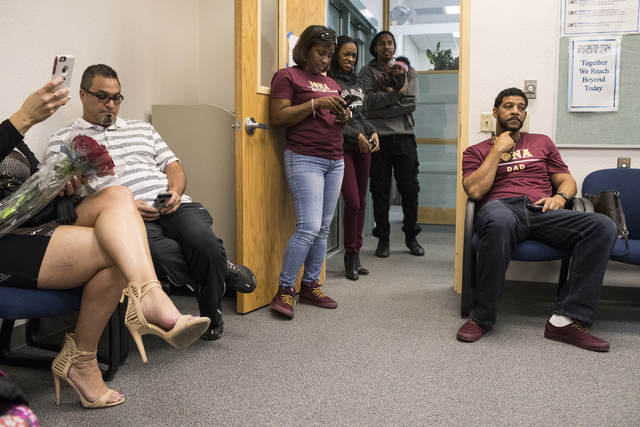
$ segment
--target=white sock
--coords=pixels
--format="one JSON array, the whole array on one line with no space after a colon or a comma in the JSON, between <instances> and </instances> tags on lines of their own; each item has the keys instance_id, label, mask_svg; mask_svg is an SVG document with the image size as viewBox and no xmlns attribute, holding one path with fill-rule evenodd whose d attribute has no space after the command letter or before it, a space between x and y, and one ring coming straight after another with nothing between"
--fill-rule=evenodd
<instances>
[{"instance_id":1,"label":"white sock","mask_svg":"<svg viewBox=\"0 0 640 427\"><path fill-rule=\"evenodd\" d=\"M558 327L564 327L574 322L568 317L560 315L554 314L549 320L549 321L553 326Z\"/></svg>"}]
</instances>

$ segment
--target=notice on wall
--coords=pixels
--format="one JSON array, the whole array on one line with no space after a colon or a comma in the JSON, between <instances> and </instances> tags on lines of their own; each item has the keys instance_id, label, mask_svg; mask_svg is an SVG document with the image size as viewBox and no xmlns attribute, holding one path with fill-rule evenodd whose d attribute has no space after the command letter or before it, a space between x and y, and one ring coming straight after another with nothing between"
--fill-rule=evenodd
<instances>
[{"instance_id":1,"label":"notice on wall","mask_svg":"<svg viewBox=\"0 0 640 427\"><path fill-rule=\"evenodd\" d=\"M640 0L562 0L562 36L575 36L591 34L628 34L640 32Z\"/></svg>"},{"instance_id":2,"label":"notice on wall","mask_svg":"<svg viewBox=\"0 0 640 427\"><path fill-rule=\"evenodd\" d=\"M569 44L569 71L568 94L568 111L577 112L618 111L621 39L620 37L611 37L607 38L571 38Z\"/></svg>"},{"instance_id":3,"label":"notice on wall","mask_svg":"<svg viewBox=\"0 0 640 427\"><path fill-rule=\"evenodd\" d=\"M289 32L287 35L288 45L288 61L286 65L288 67L292 67L296 65L295 61L293 59L293 50L297 43L300 37L293 35L293 32Z\"/></svg>"}]
</instances>

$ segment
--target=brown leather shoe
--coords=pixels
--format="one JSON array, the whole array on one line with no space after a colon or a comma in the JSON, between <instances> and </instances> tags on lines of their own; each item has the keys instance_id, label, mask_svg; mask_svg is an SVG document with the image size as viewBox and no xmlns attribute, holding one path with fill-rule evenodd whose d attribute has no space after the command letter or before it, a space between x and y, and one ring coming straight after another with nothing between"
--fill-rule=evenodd
<instances>
[{"instance_id":1,"label":"brown leather shoe","mask_svg":"<svg viewBox=\"0 0 640 427\"><path fill-rule=\"evenodd\" d=\"M462 341L475 342L481 339L484 334L492 330L494 326L483 326L478 324L470 318L465 324L461 326L457 333L457 339Z\"/></svg>"},{"instance_id":2,"label":"brown leather shoe","mask_svg":"<svg viewBox=\"0 0 640 427\"><path fill-rule=\"evenodd\" d=\"M581 321L575 321L571 324L563 327L555 327L548 321L545 328L544 337L548 339L566 343L588 350L606 352L611 348L609 343L590 334L587 324Z\"/></svg>"},{"instance_id":3,"label":"brown leather shoe","mask_svg":"<svg viewBox=\"0 0 640 427\"><path fill-rule=\"evenodd\" d=\"M323 308L332 309L337 308L338 303L327 296L319 289L319 284L315 281L309 282L311 283L302 282L299 294L299 303L312 305Z\"/></svg>"}]
</instances>

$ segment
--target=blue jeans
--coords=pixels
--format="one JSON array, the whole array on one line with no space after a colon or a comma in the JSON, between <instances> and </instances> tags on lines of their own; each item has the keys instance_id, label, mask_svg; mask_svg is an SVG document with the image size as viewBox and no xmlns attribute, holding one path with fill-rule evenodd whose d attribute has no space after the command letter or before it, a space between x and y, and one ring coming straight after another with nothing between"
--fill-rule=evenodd
<instances>
[{"instance_id":1,"label":"blue jeans","mask_svg":"<svg viewBox=\"0 0 640 427\"><path fill-rule=\"evenodd\" d=\"M555 309L555 314L562 315L591 324L594 320L596 307L599 299L605 270L612 250L617 238L616 224L608 217L600 214L586 213L563 209L544 212L538 206L534 206L528 198L521 196L490 201L479 210L477 217L477 229L481 238L478 251L478 261L477 282L471 318L479 324L488 326L496 323L497 305L503 293L505 274L517 243L526 240L533 240L573 251L569 272L569 277L560 294Z\"/></svg>"},{"instance_id":2,"label":"blue jeans","mask_svg":"<svg viewBox=\"0 0 640 427\"><path fill-rule=\"evenodd\" d=\"M313 156L301 155L287 149L284 154L284 164L289 187L292 194L297 218L296 229L289 241L284 256L283 265L279 280L280 287L294 286L296 277L303 263L304 267L303 282L309 282L319 280L326 251L329 229L340 193L344 169L344 160L331 160Z\"/></svg>"}]
</instances>

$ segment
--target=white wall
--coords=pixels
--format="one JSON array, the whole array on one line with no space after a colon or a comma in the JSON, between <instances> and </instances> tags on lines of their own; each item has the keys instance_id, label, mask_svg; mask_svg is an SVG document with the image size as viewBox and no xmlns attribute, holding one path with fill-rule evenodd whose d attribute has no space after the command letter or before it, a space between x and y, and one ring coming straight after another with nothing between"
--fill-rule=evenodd
<instances>
[{"instance_id":1,"label":"white wall","mask_svg":"<svg viewBox=\"0 0 640 427\"><path fill-rule=\"evenodd\" d=\"M235 72L234 65L236 60L241 61L241 57L236 55L234 43L235 34L234 27L234 0L200 0L200 47L199 51L200 65L200 82L199 103L217 106L233 112L235 107Z\"/></svg>"},{"instance_id":2,"label":"white wall","mask_svg":"<svg viewBox=\"0 0 640 427\"><path fill-rule=\"evenodd\" d=\"M76 60L71 86L71 101L47 121L31 129L25 140L38 157L42 157L51 134L74 120L82 113L78 92L82 71L91 64L104 63L113 67L119 74L125 99L121 108L121 117L149 120L152 104L175 103L197 103L199 99L199 0L138 0L134 1L114 0L108 2L92 0L60 0L53 2L45 0L0 1L0 38L2 42L0 68L0 78L3 82L0 92L0 121L8 117L19 108L28 93L41 87L50 79L54 57L58 54L73 54ZM209 81L215 81L215 75L210 75ZM225 58L232 63L234 56Z\"/></svg>"},{"instance_id":3,"label":"white wall","mask_svg":"<svg viewBox=\"0 0 640 427\"><path fill-rule=\"evenodd\" d=\"M471 145L486 139L488 134L479 133L480 113L491 111L495 97L502 89L513 86L522 88L526 79L536 79L538 83L538 99L530 100L528 111L531 116L530 132L550 135L553 139L555 135L557 69L560 3L555 0L538 0L531 2L527 1L471 2L470 126L469 139ZM617 166L617 156L631 156L633 167L640 168L640 149L602 149L560 148L561 154L579 185L587 174L594 170ZM508 272L506 279L532 281L557 281L557 267L546 268L534 263L517 263ZM637 268L633 274L617 263L610 263L605 283L621 284L637 282Z\"/></svg>"},{"instance_id":4,"label":"white wall","mask_svg":"<svg viewBox=\"0 0 640 427\"><path fill-rule=\"evenodd\" d=\"M555 137L556 98L559 21L559 3L555 0L539 0L534 2L471 2L471 64L470 123L469 142L474 144L487 138L487 134L479 133L480 113L491 111L495 97L502 89L513 86L523 88L525 78L538 80L538 97L529 103L528 111L531 116L530 131ZM617 156L632 156L632 167L640 167L640 149L602 149L560 148L561 154L579 185L587 174L594 170L617 166Z\"/></svg>"}]
</instances>

